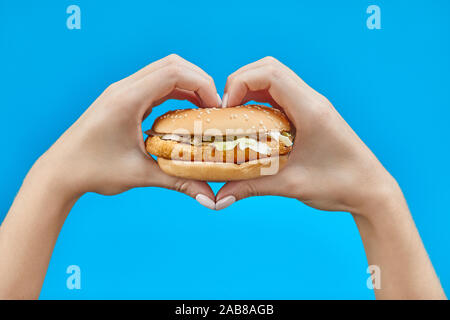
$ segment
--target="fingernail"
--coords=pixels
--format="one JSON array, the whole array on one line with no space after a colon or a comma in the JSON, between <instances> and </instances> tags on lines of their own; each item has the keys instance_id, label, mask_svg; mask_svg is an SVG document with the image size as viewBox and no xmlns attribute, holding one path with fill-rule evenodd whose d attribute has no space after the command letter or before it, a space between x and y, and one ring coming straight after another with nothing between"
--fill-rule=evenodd
<instances>
[{"instance_id":1,"label":"fingernail","mask_svg":"<svg viewBox=\"0 0 450 320\"><path fill-rule=\"evenodd\" d=\"M219 94L217 92L218 104L220 108L222 105L222 101Z\"/></svg>"},{"instance_id":2,"label":"fingernail","mask_svg":"<svg viewBox=\"0 0 450 320\"><path fill-rule=\"evenodd\" d=\"M215 202L208 197L202 194L198 194L195 199L202 205L212 210L215 210Z\"/></svg>"},{"instance_id":3,"label":"fingernail","mask_svg":"<svg viewBox=\"0 0 450 320\"><path fill-rule=\"evenodd\" d=\"M224 108L228 107L227 106L228 100L228 93L226 93L223 95L222 106Z\"/></svg>"},{"instance_id":4,"label":"fingernail","mask_svg":"<svg viewBox=\"0 0 450 320\"><path fill-rule=\"evenodd\" d=\"M235 202L236 200L237 199L233 196L228 196L220 200L216 203L215 208L217 210L221 210L229 206Z\"/></svg>"}]
</instances>

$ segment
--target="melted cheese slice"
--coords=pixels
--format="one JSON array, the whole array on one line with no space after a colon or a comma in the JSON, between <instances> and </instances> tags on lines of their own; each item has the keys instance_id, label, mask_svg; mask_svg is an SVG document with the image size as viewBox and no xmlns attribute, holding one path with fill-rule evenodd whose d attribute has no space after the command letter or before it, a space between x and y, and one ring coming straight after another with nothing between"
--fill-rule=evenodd
<instances>
[{"instance_id":1,"label":"melted cheese slice","mask_svg":"<svg viewBox=\"0 0 450 320\"><path fill-rule=\"evenodd\" d=\"M242 151L248 148L258 153L267 155L271 153L271 149L266 143L257 141L257 140L250 138L242 137L232 141L219 141L210 143L218 150L221 151L226 151L233 150L237 145ZM161 135L161 139L166 140L170 140L180 142L188 143L196 145L195 140L193 141L191 138L174 134L165 134ZM274 131L275 132L270 132L270 136L277 141L279 141L288 147L293 144L289 137L283 135L278 132Z\"/></svg>"},{"instance_id":2,"label":"melted cheese slice","mask_svg":"<svg viewBox=\"0 0 450 320\"><path fill-rule=\"evenodd\" d=\"M270 154L271 148L265 143L256 141L255 139L247 138L243 137L232 141L214 142L212 144L217 150L222 151L228 151L234 149L237 145L242 150L248 148L254 151L265 155Z\"/></svg>"},{"instance_id":3,"label":"melted cheese slice","mask_svg":"<svg viewBox=\"0 0 450 320\"><path fill-rule=\"evenodd\" d=\"M279 141L283 143L286 147L289 147L293 145L293 143L290 139L290 138L284 135L280 134L280 132L276 131L274 131L269 133L271 137L277 141Z\"/></svg>"}]
</instances>

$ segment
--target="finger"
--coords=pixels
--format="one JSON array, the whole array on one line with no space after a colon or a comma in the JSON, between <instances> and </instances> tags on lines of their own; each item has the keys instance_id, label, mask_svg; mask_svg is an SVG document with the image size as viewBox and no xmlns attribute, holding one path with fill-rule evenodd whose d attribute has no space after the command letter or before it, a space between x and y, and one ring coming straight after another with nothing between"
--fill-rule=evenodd
<instances>
[{"instance_id":1,"label":"finger","mask_svg":"<svg viewBox=\"0 0 450 320\"><path fill-rule=\"evenodd\" d=\"M229 88L230 83L231 83L233 78L237 76L250 70L258 68L263 66L267 66L271 64L280 68L283 67L286 69L289 69L282 64L283 63L277 62L279 61L274 58L269 56L264 58L263 58L252 63L246 65L240 68L231 74L229 76L227 82L225 86L224 92L227 92Z\"/></svg>"},{"instance_id":2,"label":"finger","mask_svg":"<svg viewBox=\"0 0 450 320\"><path fill-rule=\"evenodd\" d=\"M231 77L235 76L249 70L264 66L271 66L277 68L281 70L289 76L300 84L305 84L303 80L289 68L278 60L271 56L267 56L263 58L240 68L232 74L229 76ZM226 87L225 90L226 92Z\"/></svg>"},{"instance_id":3,"label":"finger","mask_svg":"<svg viewBox=\"0 0 450 320\"><path fill-rule=\"evenodd\" d=\"M274 76L274 69L266 65L263 66L252 68L240 73L231 75L228 79L225 89L225 93L227 96L227 106L233 106L241 104L244 101L254 98L261 102L270 101L279 106L281 103L277 100L277 96L281 99L281 92L278 92L277 88L281 88L280 80ZM285 79L287 82L289 79Z\"/></svg>"},{"instance_id":4,"label":"finger","mask_svg":"<svg viewBox=\"0 0 450 320\"><path fill-rule=\"evenodd\" d=\"M279 61L272 57L268 56L257 61L249 64L239 69L229 76L229 81L227 81L225 88L225 92L227 92L231 83L232 83L232 78L247 71L272 64L277 66L285 71L289 70L293 73L290 69L285 66ZM282 111L282 108L271 96L268 90L261 90L259 91L248 91L243 99L239 104L244 104L250 101L265 102Z\"/></svg>"},{"instance_id":5,"label":"finger","mask_svg":"<svg viewBox=\"0 0 450 320\"><path fill-rule=\"evenodd\" d=\"M212 210L215 210L215 197L213 192L210 186L206 182L193 180L182 179L166 175L167 176L164 187L168 189L174 190L185 194L195 199L202 205Z\"/></svg>"},{"instance_id":6,"label":"finger","mask_svg":"<svg viewBox=\"0 0 450 320\"><path fill-rule=\"evenodd\" d=\"M186 100L199 107L201 107L203 104L201 100L198 95L194 92L189 91L181 89L175 88L173 91L166 96L153 103L151 107L147 109L142 119L146 119L151 112L151 108L155 106L157 106L168 100L172 99L177 100Z\"/></svg>"},{"instance_id":7,"label":"finger","mask_svg":"<svg viewBox=\"0 0 450 320\"><path fill-rule=\"evenodd\" d=\"M273 186L280 186L280 179L275 175L273 176L267 176L255 179L231 182L226 183L219 191L216 196L216 210L221 210L229 206L235 202L246 198L254 196L273 195L279 195L279 190Z\"/></svg>"},{"instance_id":8,"label":"finger","mask_svg":"<svg viewBox=\"0 0 450 320\"><path fill-rule=\"evenodd\" d=\"M171 54L167 56L150 64L131 75L123 80L123 81L128 83L136 81L157 70L166 66L171 65L184 65L184 66L202 74L206 77L210 76L203 70L199 67L176 54Z\"/></svg>"},{"instance_id":9,"label":"finger","mask_svg":"<svg viewBox=\"0 0 450 320\"><path fill-rule=\"evenodd\" d=\"M264 65L259 67L251 69L232 77L227 80L227 90L225 94L227 97L227 106L233 106L241 104L242 101L245 101L245 97L255 91L265 91L273 100L272 102L274 106L282 106L283 110L294 123L302 113L299 106L308 104L309 95L302 93L302 88L290 76L286 76L284 71L272 65ZM307 103L299 103L299 99L303 100Z\"/></svg>"},{"instance_id":10,"label":"finger","mask_svg":"<svg viewBox=\"0 0 450 320\"><path fill-rule=\"evenodd\" d=\"M200 98L196 92L186 90L177 88L176 87L173 91L164 97L156 101L152 104L152 107L157 106L161 104L167 100L173 99L178 100L186 100L190 102L198 107L201 107L203 103Z\"/></svg>"},{"instance_id":11,"label":"finger","mask_svg":"<svg viewBox=\"0 0 450 320\"><path fill-rule=\"evenodd\" d=\"M266 58L262 58L264 59L261 59L246 65L233 72L233 73L229 75L228 79L230 79L236 76L252 69L254 69L262 66L265 64L267 64ZM228 85L230 81L227 81L225 88L225 93L227 90L227 85Z\"/></svg>"},{"instance_id":12,"label":"finger","mask_svg":"<svg viewBox=\"0 0 450 320\"><path fill-rule=\"evenodd\" d=\"M183 66L177 66L169 65L149 74L143 78L135 82L122 92L124 92L123 100L125 104L136 106L143 109L144 113L152 106L154 102L163 102L165 97L169 95L175 88L193 92L198 95L203 104L202 106L215 107L219 107L219 101L214 83L211 78L206 78L199 73Z\"/></svg>"},{"instance_id":13,"label":"finger","mask_svg":"<svg viewBox=\"0 0 450 320\"><path fill-rule=\"evenodd\" d=\"M228 99L226 106L234 106L240 104L244 99L247 94L253 91L268 91L272 84L272 80L270 76L267 71L263 67L259 67L239 74L233 75L228 78L225 89L225 93Z\"/></svg>"}]
</instances>

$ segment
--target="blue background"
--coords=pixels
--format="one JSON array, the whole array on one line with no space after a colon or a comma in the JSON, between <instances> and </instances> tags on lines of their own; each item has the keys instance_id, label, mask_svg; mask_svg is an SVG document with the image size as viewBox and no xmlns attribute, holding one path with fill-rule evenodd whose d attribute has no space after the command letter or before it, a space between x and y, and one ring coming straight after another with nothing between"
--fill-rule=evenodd
<instances>
[{"instance_id":1,"label":"blue background","mask_svg":"<svg viewBox=\"0 0 450 320\"><path fill-rule=\"evenodd\" d=\"M200 66L215 79L218 90L222 93L227 75L242 66L268 55L274 56L290 67L314 88L329 98L343 116L399 182L402 187L423 240L445 289L450 289L450 214L447 203L450 198L449 145L450 89L450 2L446 0L296 1L213 2L161 1L0 1L0 104L1 108L0 131L2 156L0 162L0 221L4 217L26 173L34 162L82 113L108 85L171 53L176 53ZM87 194L77 203L64 226L54 252L41 295L42 299L147 298L153 299L240 298L270 299L335 298L373 299L375 294L366 287L367 263L357 229L349 214L320 212L291 199L264 197L244 200L220 212L210 211L186 196L167 190L147 188L133 190L114 197ZM382 30L368 30L366 9L372 3L381 7ZM73 3L81 7L81 30L68 30L66 8ZM72 264L81 266L81 290L68 290L66 268ZM171 101L156 109L143 126L149 128L154 118L172 108L190 104Z\"/></svg>"}]
</instances>

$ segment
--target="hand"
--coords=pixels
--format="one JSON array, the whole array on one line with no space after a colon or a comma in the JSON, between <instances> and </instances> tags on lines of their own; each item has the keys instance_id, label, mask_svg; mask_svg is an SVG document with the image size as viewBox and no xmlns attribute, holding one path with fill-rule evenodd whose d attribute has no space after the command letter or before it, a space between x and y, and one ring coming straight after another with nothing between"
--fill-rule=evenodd
<instances>
[{"instance_id":1,"label":"hand","mask_svg":"<svg viewBox=\"0 0 450 320\"><path fill-rule=\"evenodd\" d=\"M314 208L332 211L346 211L363 214L371 202L381 201L384 196L401 193L395 181L334 108L328 100L311 88L291 70L275 59L268 57L243 67L229 76L225 88L224 105L229 106L238 105L252 100L269 103L273 106L284 110L296 129L296 138L288 163L278 174L245 181L227 183L216 195L216 209L220 209L238 200L251 196L276 195L295 198Z\"/></svg>"},{"instance_id":2,"label":"hand","mask_svg":"<svg viewBox=\"0 0 450 320\"><path fill-rule=\"evenodd\" d=\"M170 55L145 67L134 74L108 87L102 94L87 110L57 141L39 160L33 168L32 173L52 178L55 189L62 190L71 195L92 192L108 195L116 194L134 187L156 186L176 190L198 199L210 208L214 208L214 194L206 182L190 181L169 176L162 172L154 160L145 152L141 124L154 107L169 99L188 100L200 107L218 107L220 103L212 78L201 69L176 55Z\"/></svg>"},{"instance_id":3,"label":"hand","mask_svg":"<svg viewBox=\"0 0 450 320\"><path fill-rule=\"evenodd\" d=\"M180 179L164 174L152 158L145 151L141 124L154 107L169 99L186 99L200 107L217 107L220 103L212 78L199 68L174 54L151 64L125 79L111 85L35 164L26 177L0 229L0 299L33 299L38 298L53 249L57 238L66 218L77 199L85 192L95 192L107 195L117 194L134 187L156 186L177 190L197 199L201 203L211 209L215 208L214 195L210 187L204 182Z\"/></svg>"},{"instance_id":4,"label":"hand","mask_svg":"<svg viewBox=\"0 0 450 320\"><path fill-rule=\"evenodd\" d=\"M268 57L239 69L228 78L223 99L223 106L234 106L253 100L269 103L273 106L284 110L296 129L294 145L287 164L278 174L245 181L226 183L216 196L216 210L220 210L238 200L251 196L268 195L277 195L295 198L314 208L332 211L346 211L352 213L364 244L369 265L377 267L381 277L381 286L374 289L377 299L446 299L445 295L423 245L401 191L396 182L337 112L328 100L308 86L292 71L273 58Z\"/></svg>"}]
</instances>

